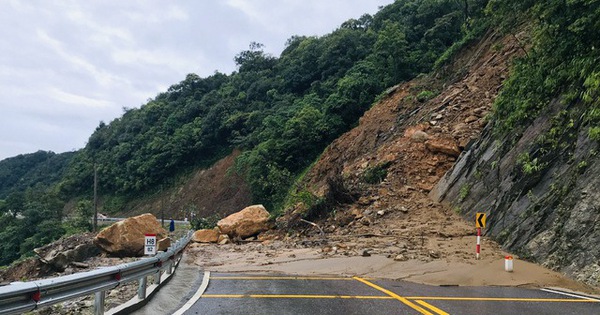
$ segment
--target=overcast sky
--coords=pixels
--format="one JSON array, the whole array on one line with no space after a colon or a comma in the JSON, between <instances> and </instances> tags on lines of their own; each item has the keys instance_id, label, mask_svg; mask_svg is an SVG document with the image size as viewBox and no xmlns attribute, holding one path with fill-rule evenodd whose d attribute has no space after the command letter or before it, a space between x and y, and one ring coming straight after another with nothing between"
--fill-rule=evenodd
<instances>
[{"instance_id":1,"label":"overcast sky","mask_svg":"<svg viewBox=\"0 0 600 315\"><path fill-rule=\"evenodd\" d=\"M360 17L364 13L375 14L379 7L393 2L393 0L238 0L138 1L126 0L36 1L0 0L0 159L39 150L49 150L57 153L81 149L100 121L109 122L123 114L123 107L138 107L170 86L183 80L188 73L196 73L203 78L217 71L229 74L235 70L234 56L254 41L265 44L265 51L279 57L286 40L293 35L323 35L331 32L347 19Z\"/></svg>"}]
</instances>

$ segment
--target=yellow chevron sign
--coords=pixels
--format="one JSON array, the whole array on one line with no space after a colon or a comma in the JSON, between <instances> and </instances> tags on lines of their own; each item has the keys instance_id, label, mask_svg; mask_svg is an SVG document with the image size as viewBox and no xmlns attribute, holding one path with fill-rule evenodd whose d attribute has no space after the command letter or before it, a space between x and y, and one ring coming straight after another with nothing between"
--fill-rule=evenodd
<instances>
[{"instance_id":1,"label":"yellow chevron sign","mask_svg":"<svg viewBox=\"0 0 600 315\"><path fill-rule=\"evenodd\" d=\"M486 214L484 213L476 213L476 228L485 228L486 224Z\"/></svg>"}]
</instances>

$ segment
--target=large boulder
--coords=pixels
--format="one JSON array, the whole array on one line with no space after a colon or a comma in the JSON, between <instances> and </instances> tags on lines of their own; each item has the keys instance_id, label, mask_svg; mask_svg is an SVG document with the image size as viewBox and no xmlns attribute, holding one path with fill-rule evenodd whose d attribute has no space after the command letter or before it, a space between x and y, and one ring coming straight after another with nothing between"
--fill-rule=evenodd
<instances>
[{"instance_id":1,"label":"large boulder","mask_svg":"<svg viewBox=\"0 0 600 315\"><path fill-rule=\"evenodd\" d=\"M122 257L129 257L142 256L144 253L144 248L145 234L155 234L159 244L158 251L166 249L168 241L164 240L169 233L161 227L157 219L154 215L148 213L134 217L132 217L116 223L102 230L94 239L94 243L104 251L112 255ZM163 244L161 249L160 244Z\"/></svg>"},{"instance_id":2,"label":"large boulder","mask_svg":"<svg viewBox=\"0 0 600 315\"><path fill-rule=\"evenodd\" d=\"M263 205L254 205L246 208L225 218L220 220L217 224L222 234L226 234L232 237L237 237L244 238L255 235L261 232L268 230L270 227L269 221L270 215Z\"/></svg>"},{"instance_id":3,"label":"large boulder","mask_svg":"<svg viewBox=\"0 0 600 315\"><path fill-rule=\"evenodd\" d=\"M193 235L191 240L194 242L201 243L217 243L220 234L218 230L212 229L200 229L202 230L197 230Z\"/></svg>"},{"instance_id":4,"label":"large boulder","mask_svg":"<svg viewBox=\"0 0 600 315\"><path fill-rule=\"evenodd\" d=\"M81 262L100 253L99 249L93 242L94 237L92 233L84 233L70 236L39 248L34 249L34 251L39 257L42 262L50 266L54 270L62 272L70 264L74 262Z\"/></svg>"}]
</instances>

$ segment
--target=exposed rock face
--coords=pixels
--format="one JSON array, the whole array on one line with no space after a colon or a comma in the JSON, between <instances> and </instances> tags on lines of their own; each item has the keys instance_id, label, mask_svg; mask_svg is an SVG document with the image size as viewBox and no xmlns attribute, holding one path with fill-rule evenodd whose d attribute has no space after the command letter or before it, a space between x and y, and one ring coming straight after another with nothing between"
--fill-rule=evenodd
<instances>
[{"instance_id":1,"label":"exposed rock face","mask_svg":"<svg viewBox=\"0 0 600 315\"><path fill-rule=\"evenodd\" d=\"M217 243L217 242L219 238L220 234L217 230L213 229L200 229L202 230L198 230L193 234L192 239L193 242L204 243Z\"/></svg>"},{"instance_id":2,"label":"exposed rock face","mask_svg":"<svg viewBox=\"0 0 600 315\"><path fill-rule=\"evenodd\" d=\"M574 124L575 130L566 134L566 138L559 139L560 147L540 149L541 143L535 139L548 135L553 127L553 116L564 108L558 101L554 101L543 116L534 121L520 136L514 145L510 135L498 140L489 127L484 130L481 138L465 151L454 167L446 174L431 193L432 197L461 209L461 213L469 220L474 220L475 212L484 212L488 214L486 234L492 236L504 247L519 254L523 258L530 259L547 267L567 273L576 279L596 286L600 284L600 209L598 202L600 198L600 159L598 142L589 139L587 126Z\"/></svg>"},{"instance_id":3,"label":"exposed rock face","mask_svg":"<svg viewBox=\"0 0 600 315\"><path fill-rule=\"evenodd\" d=\"M69 264L75 262L81 262L88 258L98 255L100 252L99 248L93 243L93 234L90 233L73 235L39 248L34 249L34 251L40 258L42 262L51 266L54 270L63 272Z\"/></svg>"},{"instance_id":4,"label":"exposed rock face","mask_svg":"<svg viewBox=\"0 0 600 315\"><path fill-rule=\"evenodd\" d=\"M238 236L236 237L244 238L255 235L266 230L270 229L269 222L270 215L263 205L254 205L248 207L221 220L217 224L222 234L227 234L232 237Z\"/></svg>"},{"instance_id":5,"label":"exposed rock face","mask_svg":"<svg viewBox=\"0 0 600 315\"><path fill-rule=\"evenodd\" d=\"M166 243L162 241L167 235L167 231L161 227L155 216L151 214L144 214L139 216L129 218L123 221L114 224L101 231L94 239L94 243L104 251L112 255L123 257L142 256L144 252L144 244L145 234L155 234L159 243L157 250L164 250ZM160 248L161 240L163 243L164 248Z\"/></svg>"}]
</instances>

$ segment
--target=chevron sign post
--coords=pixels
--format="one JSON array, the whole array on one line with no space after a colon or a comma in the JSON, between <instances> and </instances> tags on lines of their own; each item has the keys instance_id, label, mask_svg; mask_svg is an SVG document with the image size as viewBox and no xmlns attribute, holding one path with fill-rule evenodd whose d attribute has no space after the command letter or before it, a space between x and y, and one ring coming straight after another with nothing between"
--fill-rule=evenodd
<instances>
[{"instance_id":1,"label":"chevron sign post","mask_svg":"<svg viewBox=\"0 0 600 315\"><path fill-rule=\"evenodd\" d=\"M481 245L480 247L481 229L485 228L486 222L486 214L484 213L476 213L476 227L477 231L476 246L476 258L478 261L480 257L480 253Z\"/></svg>"}]
</instances>

